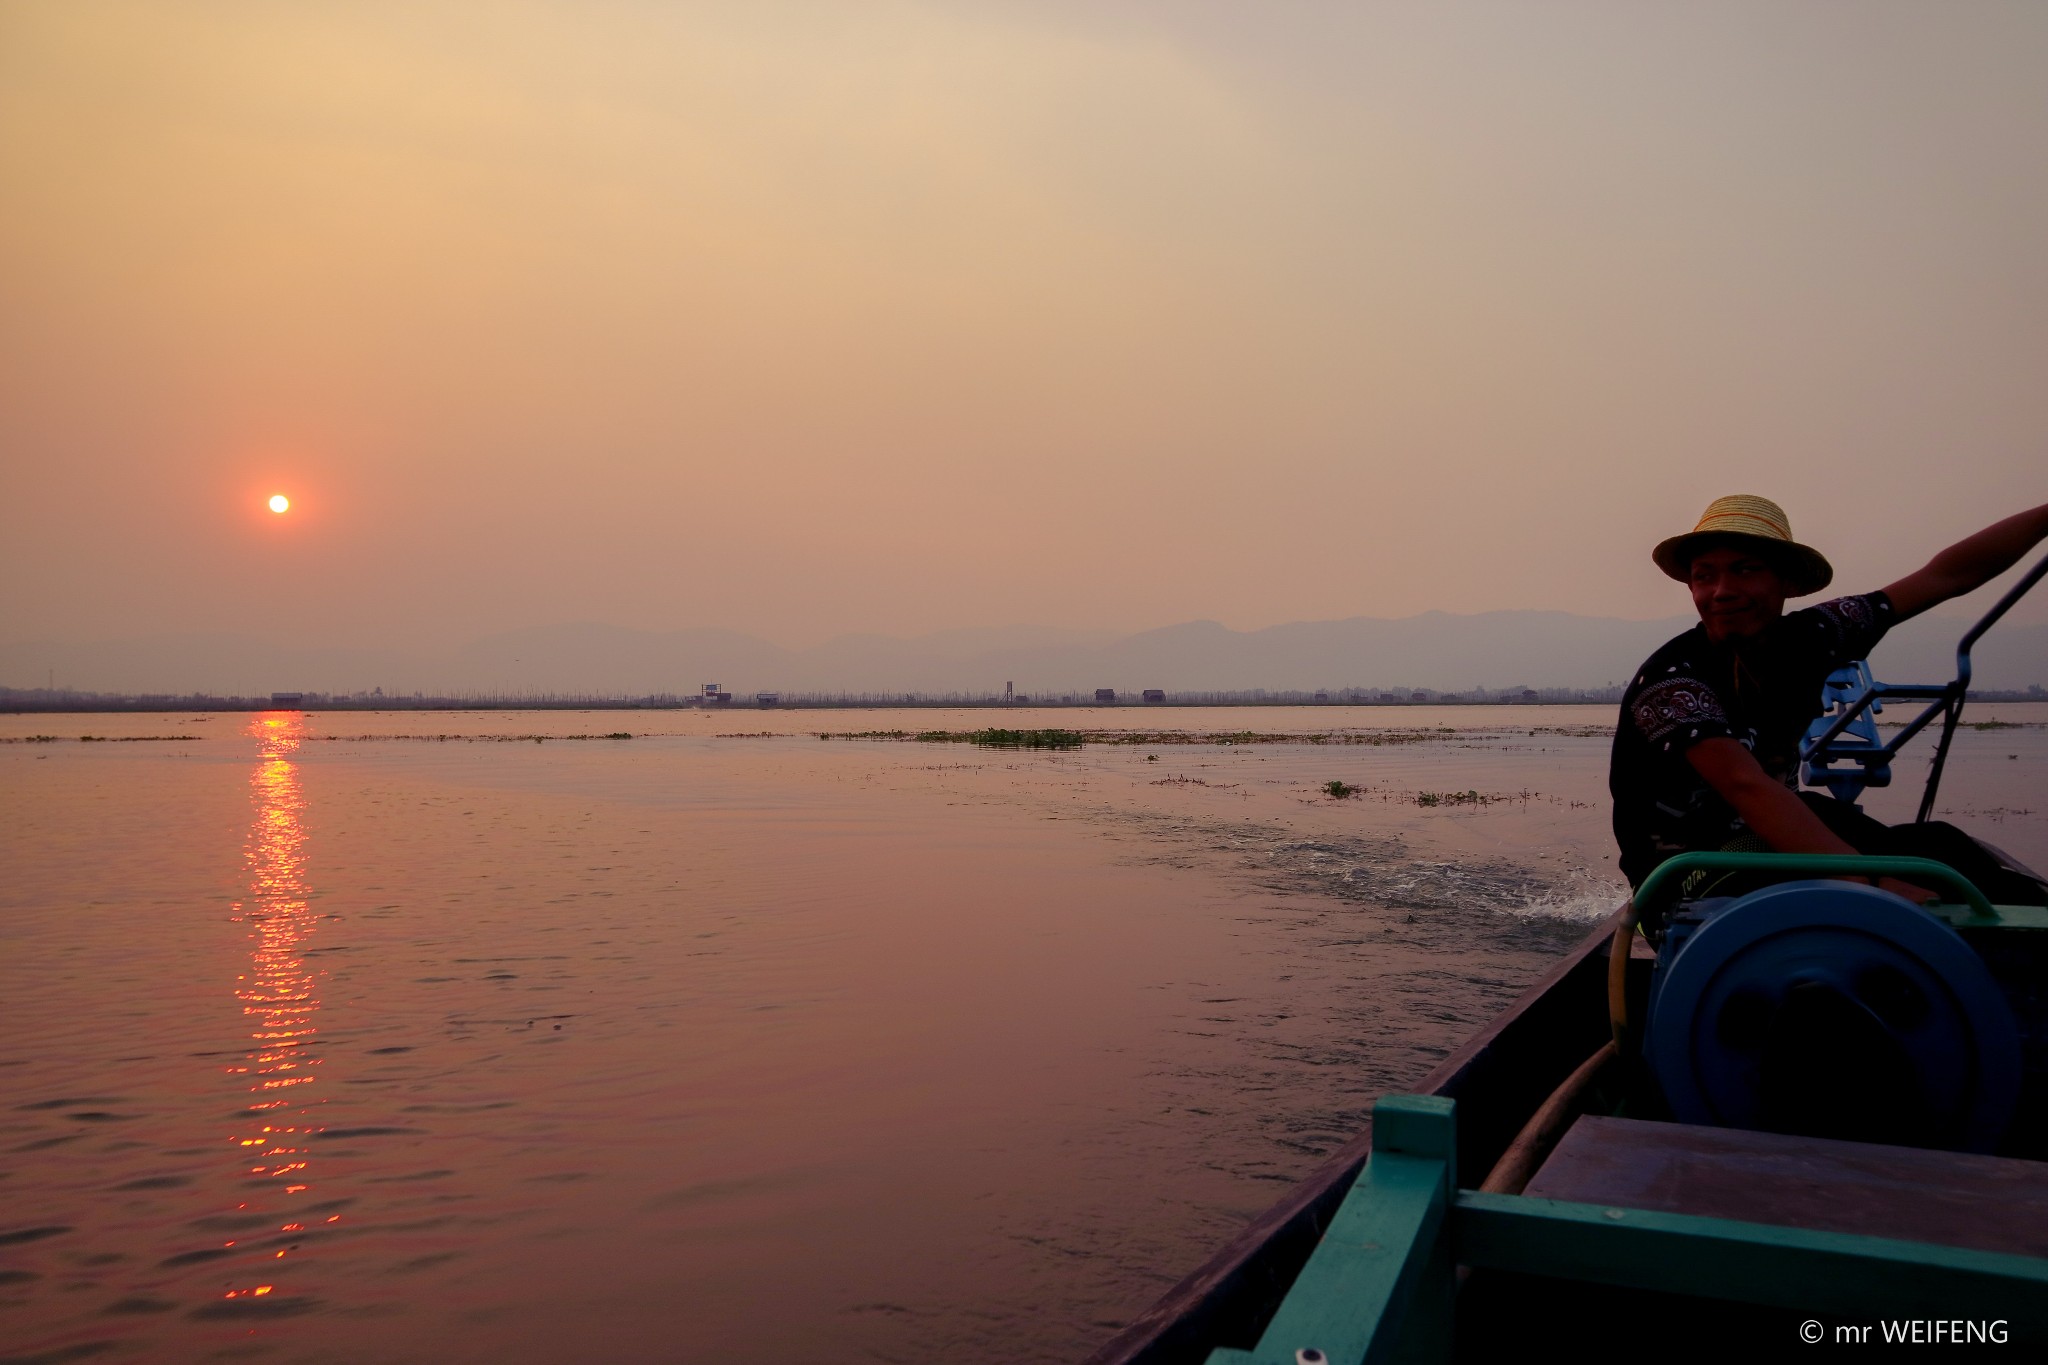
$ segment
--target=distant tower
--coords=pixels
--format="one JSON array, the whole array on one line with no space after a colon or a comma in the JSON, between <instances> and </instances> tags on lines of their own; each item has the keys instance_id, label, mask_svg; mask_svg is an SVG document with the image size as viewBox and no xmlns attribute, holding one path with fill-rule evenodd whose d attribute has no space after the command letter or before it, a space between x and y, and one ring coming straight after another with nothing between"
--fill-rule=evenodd
<instances>
[{"instance_id":1,"label":"distant tower","mask_svg":"<svg viewBox=\"0 0 2048 1365\"><path fill-rule=\"evenodd\" d=\"M1013 681L1006 681L1004 694L1006 701L1014 699L1014 685Z\"/></svg>"}]
</instances>

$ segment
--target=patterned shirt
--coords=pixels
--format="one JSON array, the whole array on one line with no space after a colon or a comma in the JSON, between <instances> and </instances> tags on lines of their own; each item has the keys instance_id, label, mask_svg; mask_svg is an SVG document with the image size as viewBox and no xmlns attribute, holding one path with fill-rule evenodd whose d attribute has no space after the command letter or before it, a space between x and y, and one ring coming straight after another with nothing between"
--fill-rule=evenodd
<instances>
[{"instance_id":1,"label":"patterned shirt","mask_svg":"<svg viewBox=\"0 0 2048 1365\"><path fill-rule=\"evenodd\" d=\"M1668 856L1681 851L1718 849L1747 831L1739 815L1692 767L1685 753L1701 740L1731 736L1751 751L1767 773L1796 789L1799 745L1811 721L1820 713L1822 683L1833 669L1868 655L1894 621L1893 605L1882 592L1840 598L1782 616L1757 637L1714 644L1699 626L1666 643L1647 660L1624 693L1611 758L1609 787L1615 803L1613 821L1623 872L1634 886Z\"/></svg>"}]
</instances>

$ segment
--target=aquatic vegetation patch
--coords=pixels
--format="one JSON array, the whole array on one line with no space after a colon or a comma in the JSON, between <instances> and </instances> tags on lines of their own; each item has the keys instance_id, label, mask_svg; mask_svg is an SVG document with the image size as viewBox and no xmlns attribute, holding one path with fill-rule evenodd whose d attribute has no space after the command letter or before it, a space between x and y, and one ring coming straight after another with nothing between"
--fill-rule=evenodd
<instances>
[{"instance_id":1,"label":"aquatic vegetation patch","mask_svg":"<svg viewBox=\"0 0 2048 1365\"><path fill-rule=\"evenodd\" d=\"M1969 817L1986 819L1994 823L2003 823L2007 818L2032 816L2035 812L2033 808L1996 806L1965 808L1952 813Z\"/></svg>"},{"instance_id":2,"label":"aquatic vegetation patch","mask_svg":"<svg viewBox=\"0 0 2048 1365\"><path fill-rule=\"evenodd\" d=\"M337 742L360 743L388 742L463 743L542 743L551 741L626 740L634 738L630 732L611 732L603 734L583 733L556 735L532 733L510 734L399 734L309 735L301 737L307 742ZM182 736L177 738L198 738Z\"/></svg>"},{"instance_id":3,"label":"aquatic vegetation patch","mask_svg":"<svg viewBox=\"0 0 2048 1365\"><path fill-rule=\"evenodd\" d=\"M1321 789L1334 799L1346 799L1356 794L1361 789L1357 786L1346 783L1340 780L1334 779L1322 785Z\"/></svg>"},{"instance_id":4,"label":"aquatic vegetation patch","mask_svg":"<svg viewBox=\"0 0 2048 1365\"><path fill-rule=\"evenodd\" d=\"M88 734L82 734L76 738L79 743L183 742L200 740L202 736L190 735L103 736ZM16 744L27 743L61 743L62 737L54 735L38 734L19 737L0 737L0 743Z\"/></svg>"},{"instance_id":5,"label":"aquatic vegetation patch","mask_svg":"<svg viewBox=\"0 0 2048 1365\"><path fill-rule=\"evenodd\" d=\"M964 742L987 748L1071 750L1081 748L1089 739L1084 733L1062 729L1015 729L989 728L975 731L930 731L919 733L916 737L919 742Z\"/></svg>"},{"instance_id":6,"label":"aquatic vegetation patch","mask_svg":"<svg viewBox=\"0 0 2048 1365\"><path fill-rule=\"evenodd\" d=\"M986 747L1068 749L1091 745L1142 747L1189 746L1228 747L1254 745L1365 746L1372 747L1452 742L1471 738L1476 732L1447 727L1398 731L1264 732L1252 731L1216 732L1085 729L1014 730L997 728L969 731L927 731L881 730L846 732L815 732L820 740L911 740L930 743L972 743Z\"/></svg>"},{"instance_id":7,"label":"aquatic vegetation patch","mask_svg":"<svg viewBox=\"0 0 2048 1365\"><path fill-rule=\"evenodd\" d=\"M1095 732L1082 732L1063 729L1021 729L988 728L970 731L933 730L913 733L905 730L882 730L851 732L818 732L818 739L910 741L925 743L967 743L989 748L1066 750L1079 748L1099 737Z\"/></svg>"},{"instance_id":8,"label":"aquatic vegetation patch","mask_svg":"<svg viewBox=\"0 0 2048 1365\"><path fill-rule=\"evenodd\" d=\"M1528 790L1508 793L1486 793L1469 789L1461 792L1416 792L1412 799L1415 805L1426 808L1436 808L1466 806L1480 807L1500 803L1527 803L1531 801L1540 801L1556 805L1568 805L1573 808L1581 808L1591 804L1574 800L1569 802L1562 798Z\"/></svg>"},{"instance_id":9,"label":"aquatic vegetation patch","mask_svg":"<svg viewBox=\"0 0 2048 1365\"><path fill-rule=\"evenodd\" d=\"M1236 746L1241 745L1323 745L1378 746L1441 742L1468 734L1451 727L1398 731L1260 732L1247 730L1232 732L1150 731L1095 730L1082 732L1091 743L1139 746L1196 745Z\"/></svg>"}]
</instances>

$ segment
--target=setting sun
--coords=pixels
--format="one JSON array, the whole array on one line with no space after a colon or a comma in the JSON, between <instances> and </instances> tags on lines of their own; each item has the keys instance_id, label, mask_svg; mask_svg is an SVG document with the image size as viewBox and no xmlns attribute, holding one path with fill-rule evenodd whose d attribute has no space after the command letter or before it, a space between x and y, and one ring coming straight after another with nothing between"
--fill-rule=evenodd
<instances>
[{"instance_id":1,"label":"setting sun","mask_svg":"<svg viewBox=\"0 0 2048 1365\"><path fill-rule=\"evenodd\" d=\"M290 500L283 494L274 494L268 500L269 509L274 513L282 514L290 508Z\"/></svg>"}]
</instances>

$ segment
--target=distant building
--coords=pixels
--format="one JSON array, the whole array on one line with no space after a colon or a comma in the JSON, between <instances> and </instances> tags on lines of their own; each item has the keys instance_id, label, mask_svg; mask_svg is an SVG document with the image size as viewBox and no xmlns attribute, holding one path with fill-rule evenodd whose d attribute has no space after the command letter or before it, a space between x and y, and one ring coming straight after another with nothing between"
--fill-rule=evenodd
<instances>
[{"instance_id":1,"label":"distant building","mask_svg":"<svg viewBox=\"0 0 2048 1365\"><path fill-rule=\"evenodd\" d=\"M1111 688L1100 688L1095 691L1095 702L1103 704L1114 704L1117 699L1115 690Z\"/></svg>"},{"instance_id":2,"label":"distant building","mask_svg":"<svg viewBox=\"0 0 2048 1365\"><path fill-rule=\"evenodd\" d=\"M1165 700L1165 694L1163 689L1145 689L1142 694L1142 701L1148 704L1163 704Z\"/></svg>"},{"instance_id":3,"label":"distant building","mask_svg":"<svg viewBox=\"0 0 2048 1365\"><path fill-rule=\"evenodd\" d=\"M1427 693L1420 691L1416 691L1411 694L1410 700L1413 702L1425 702L1429 699Z\"/></svg>"},{"instance_id":4,"label":"distant building","mask_svg":"<svg viewBox=\"0 0 2048 1365\"><path fill-rule=\"evenodd\" d=\"M702 701L704 705L728 705L731 701L731 694L725 691L720 683L706 683L702 689Z\"/></svg>"},{"instance_id":5,"label":"distant building","mask_svg":"<svg viewBox=\"0 0 2048 1365\"><path fill-rule=\"evenodd\" d=\"M779 692L765 691L757 693L755 699L758 706L766 708L776 706L779 702Z\"/></svg>"},{"instance_id":6,"label":"distant building","mask_svg":"<svg viewBox=\"0 0 2048 1365\"><path fill-rule=\"evenodd\" d=\"M1330 700L1328 692L1319 690L1313 694L1313 701L1318 702L1327 702Z\"/></svg>"},{"instance_id":7,"label":"distant building","mask_svg":"<svg viewBox=\"0 0 2048 1365\"><path fill-rule=\"evenodd\" d=\"M304 703L305 694L301 692L272 692L271 697L271 704L275 707L299 707Z\"/></svg>"}]
</instances>

